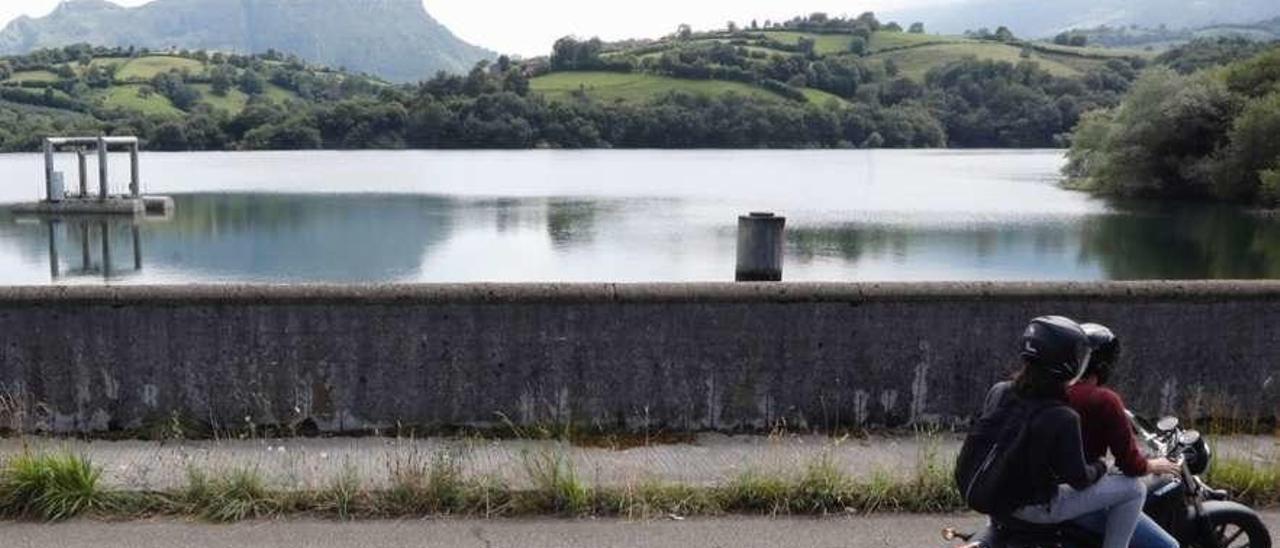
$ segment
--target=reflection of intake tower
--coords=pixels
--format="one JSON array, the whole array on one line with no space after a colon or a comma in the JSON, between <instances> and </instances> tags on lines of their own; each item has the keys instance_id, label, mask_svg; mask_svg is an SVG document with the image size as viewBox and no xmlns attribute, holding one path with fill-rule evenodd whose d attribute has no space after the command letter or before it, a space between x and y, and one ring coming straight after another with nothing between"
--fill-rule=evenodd
<instances>
[{"instance_id":1,"label":"reflection of intake tower","mask_svg":"<svg viewBox=\"0 0 1280 548\"><path fill-rule=\"evenodd\" d=\"M94 218L79 216L65 219L49 219L45 221L48 231L50 273L53 280L76 278L101 277L106 280L116 279L122 275L141 271L143 267L142 241L140 226L134 221L103 217Z\"/></svg>"}]
</instances>

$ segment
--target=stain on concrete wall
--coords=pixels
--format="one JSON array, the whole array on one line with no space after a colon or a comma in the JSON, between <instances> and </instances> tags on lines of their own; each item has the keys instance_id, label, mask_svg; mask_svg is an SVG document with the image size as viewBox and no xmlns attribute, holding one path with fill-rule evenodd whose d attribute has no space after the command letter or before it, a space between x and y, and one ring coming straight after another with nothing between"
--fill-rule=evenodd
<instances>
[{"instance_id":1,"label":"stain on concrete wall","mask_svg":"<svg viewBox=\"0 0 1280 548\"><path fill-rule=\"evenodd\" d=\"M1125 340L1125 358L1116 380L1138 412L1273 418L1280 406L1274 379L1280 370L1280 283L1204 283L1017 284L531 285L508 286L16 288L0 289L0 424L68 433L141 428L178 417L222 427L307 424L324 431L353 431L406 425L427 427L565 423L620 429L733 430L790 426L820 428L962 423L979 407L986 388L1013 371L1018 337L1029 318L1057 313L1111 325Z\"/></svg>"}]
</instances>

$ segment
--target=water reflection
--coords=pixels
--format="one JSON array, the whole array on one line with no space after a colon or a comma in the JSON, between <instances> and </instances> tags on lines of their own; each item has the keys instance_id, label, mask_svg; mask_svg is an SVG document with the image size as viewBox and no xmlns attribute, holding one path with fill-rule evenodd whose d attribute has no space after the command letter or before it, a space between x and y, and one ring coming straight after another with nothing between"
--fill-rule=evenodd
<instances>
[{"instance_id":1,"label":"water reflection","mask_svg":"<svg viewBox=\"0 0 1280 548\"><path fill-rule=\"evenodd\" d=\"M316 195L243 193L176 195L177 215L168 221L136 223L115 219L22 220L0 211L0 284L83 283L216 283L542 281L725 281L733 276L736 205L667 197L485 197L353 194ZM1229 207L1114 203L1101 212L1082 214L942 214L809 210L790 210L785 278L794 281L1198 279L1280 278L1280 218Z\"/></svg>"},{"instance_id":2,"label":"water reflection","mask_svg":"<svg viewBox=\"0 0 1280 548\"><path fill-rule=\"evenodd\" d=\"M43 223L47 227L50 276L54 281L99 278L109 281L141 272L143 268L143 255L140 223L145 221L141 219L123 219L119 217L82 217L54 218L23 221Z\"/></svg>"},{"instance_id":3,"label":"water reflection","mask_svg":"<svg viewBox=\"0 0 1280 548\"><path fill-rule=\"evenodd\" d=\"M1110 279L1143 279L1155 277L1174 279L1265 279L1280 278L1280 218L1274 213L1248 211L1230 206L1208 206L1180 203L1151 203L1115 202L1116 213L1090 219L1084 228L1084 243L1081 249L1082 260L1099 262Z\"/></svg>"}]
</instances>

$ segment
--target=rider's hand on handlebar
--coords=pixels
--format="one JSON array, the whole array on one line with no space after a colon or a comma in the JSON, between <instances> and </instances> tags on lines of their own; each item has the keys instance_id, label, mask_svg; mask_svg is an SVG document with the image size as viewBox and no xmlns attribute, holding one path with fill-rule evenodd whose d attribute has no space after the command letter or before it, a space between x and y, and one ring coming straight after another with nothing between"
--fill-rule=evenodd
<instances>
[{"instance_id":1,"label":"rider's hand on handlebar","mask_svg":"<svg viewBox=\"0 0 1280 548\"><path fill-rule=\"evenodd\" d=\"M1160 458L1156 459L1152 459L1148 461L1148 472L1153 475L1162 476L1173 475L1177 475L1181 473L1181 464L1172 461L1166 458Z\"/></svg>"}]
</instances>

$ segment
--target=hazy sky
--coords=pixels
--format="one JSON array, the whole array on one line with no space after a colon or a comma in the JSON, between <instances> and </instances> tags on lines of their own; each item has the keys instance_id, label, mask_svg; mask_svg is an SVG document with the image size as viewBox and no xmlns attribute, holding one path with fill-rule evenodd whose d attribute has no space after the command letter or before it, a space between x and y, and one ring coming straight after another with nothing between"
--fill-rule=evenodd
<instances>
[{"instance_id":1,"label":"hazy sky","mask_svg":"<svg viewBox=\"0 0 1280 548\"><path fill-rule=\"evenodd\" d=\"M555 38L570 34L616 39L635 37L655 37L673 31L679 23L688 23L697 28L717 27L732 19L742 23L752 20L781 19L808 12L823 11L835 15L847 13L854 15L863 11L883 11L937 4L962 2L967 0L650 0L639 2L619 2L615 0L424 0L430 13L464 39L502 52L535 55L548 53ZM0 22L5 23L22 14L37 16L48 14L60 0L0 0ZM114 0L118 5L144 5L150 0Z\"/></svg>"}]
</instances>

